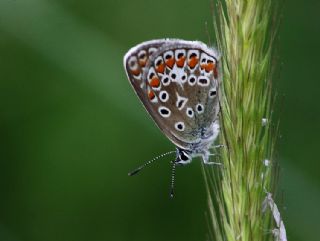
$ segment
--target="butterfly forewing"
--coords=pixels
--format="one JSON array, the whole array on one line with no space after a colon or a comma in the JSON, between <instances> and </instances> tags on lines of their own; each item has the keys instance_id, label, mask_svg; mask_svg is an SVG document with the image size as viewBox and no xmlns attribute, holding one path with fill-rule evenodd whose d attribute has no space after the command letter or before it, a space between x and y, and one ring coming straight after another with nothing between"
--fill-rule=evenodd
<instances>
[{"instance_id":1,"label":"butterfly forewing","mask_svg":"<svg viewBox=\"0 0 320 241\"><path fill-rule=\"evenodd\" d=\"M126 57L126 67L130 81L147 110L160 128L173 143L181 148L187 149L200 142L206 135L210 135L210 129L217 116L219 110L218 99L218 87L219 89L217 55L214 50L208 48L203 44L199 42L176 40L159 40L161 41L148 42L143 45L138 45L137 49ZM143 67L131 68L130 60L137 56L137 61L142 50L146 51L151 48L157 49L153 53L148 55L146 63ZM141 72L135 71L137 69Z\"/></svg>"},{"instance_id":2,"label":"butterfly forewing","mask_svg":"<svg viewBox=\"0 0 320 241\"><path fill-rule=\"evenodd\" d=\"M135 91L144 104L145 95L144 97L147 87L145 82L143 79L143 74L149 61L150 57L153 54L158 51L159 47L161 47L167 40L151 40L153 41L148 41L138 45L134 47L128 51L124 58L124 65L129 80Z\"/></svg>"}]
</instances>

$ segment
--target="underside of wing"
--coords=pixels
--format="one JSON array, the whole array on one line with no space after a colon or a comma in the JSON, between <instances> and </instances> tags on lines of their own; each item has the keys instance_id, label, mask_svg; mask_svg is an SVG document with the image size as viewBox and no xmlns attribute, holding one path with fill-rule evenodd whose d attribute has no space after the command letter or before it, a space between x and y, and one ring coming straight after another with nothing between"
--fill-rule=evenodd
<instances>
[{"instance_id":1,"label":"underside of wing","mask_svg":"<svg viewBox=\"0 0 320 241\"><path fill-rule=\"evenodd\" d=\"M219 85L218 62L218 56L215 50L209 48L201 42L177 40L163 40L163 42L148 42L142 46L138 45L136 50L129 54L125 63L129 78L133 86L144 105L158 126L174 144L181 148L187 149L199 143L205 138L210 136L213 122L217 119L217 115L219 111L218 97ZM147 53L150 48L156 48L154 52L148 55L144 66L139 63L139 52ZM131 64L130 59L134 59L138 65Z\"/></svg>"}]
</instances>

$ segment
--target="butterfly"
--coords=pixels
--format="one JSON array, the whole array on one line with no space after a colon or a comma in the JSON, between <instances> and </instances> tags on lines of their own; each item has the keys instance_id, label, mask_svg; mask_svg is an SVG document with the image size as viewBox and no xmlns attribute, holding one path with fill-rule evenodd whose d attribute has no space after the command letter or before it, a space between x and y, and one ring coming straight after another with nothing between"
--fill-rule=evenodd
<instances>
[{"instance_id":1,"label":"butterfly","mask_svg":"<svg viewBox=\"0 0 320 241\"><path fill-rule=\"evenodd\" d=\"M156 124L164 134L176 147L176 157L172 164L171 196L173 196L175 172L176 165L184 165L190 163L194 157L200 156L205 164L220 164L218 163L209 161L210 153L210 149L219 132L219 124L218 119L220 106L219 103L219 88L221 80L219 73L219 54L215 49L211 48L199 41L189 41L177 39L158 39L144 42L130 49L124 56L124 67L129 81L145 108ZM168 152L157 157L147 162L128 175L133 175L159 158L174 152Z\"/></svg>"}]
</instances>

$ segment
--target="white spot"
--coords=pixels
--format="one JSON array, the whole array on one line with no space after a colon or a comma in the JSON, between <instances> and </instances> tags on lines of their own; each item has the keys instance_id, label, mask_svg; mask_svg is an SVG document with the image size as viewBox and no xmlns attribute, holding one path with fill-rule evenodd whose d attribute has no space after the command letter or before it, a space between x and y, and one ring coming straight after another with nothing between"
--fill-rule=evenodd
<instances>
[{"instance_id":1,"label":"white spot","mask_svg":"<svg viewBox=\"0 0 320 241\"><path fill-rule=\"evenodd\" d=\"M170 71L169 75L171 79L172 82L175 82L181 85L187 81L187 75L184 70L183 68L178 68L175 63L174 68Z\"/></svg>"},{"instance_id":2,"label":"white spot","mask_svg":"<svg viewBox=\"0 0 320 241\"><path fill-rule=\"evenodd\" d=\"M149 56L156 52L157 50L157 48L151 47L150 49L149 47L149 51L148 49Z\"/></svg>"},{"instance_id":3,"label":"white spot","mask_svg":"<svg viewBox=\"0 0 320 241\"><path fill-rule=\"evenodd\" d=\"M162 91L159 93L159 97L162 102L167 102L169 98L169 95L167 91Z\"/></svg>"},{"instance_id":4,"label":"white spot","mask_svg":"<svg viewBox=\"0 0 320 241\"><path fill-rule=\"evenodd\" d=\"M171 113L170 109L166 108L167 107L160 106L158 109L158 111L161 116L166 118L170 116L171 114Z\"/></svg>"},{"instance_id":5,"label":"white spot","mask_svg":"<svg viewBox=\"0 0 320 241\"><path fill-rule=\"evenodd\" d=\"M176 106L179 110L182 110L187 102L188 100L189 99L181 96L178 96L180 95L176 92L177 97Z\"/></svg>"},{"instance_id":6,"label":"white spot","mask_svg":"<svg viewBox=\"0 0 320 241\"><path fill-rule=\"evenodd\" d=\"M163 75L161 79L161 81L164 86L168 86L171 82L170 77L167 75Z\"/></svg>"},{"instance_id":7,"label":"white spot","mask_svg":"<svg viewBox=\"0 0 320 241\"><path fill-rule=\"evenodd\" d=\"M217 92L216 93L216 88L211 88L209 91L209 98L214 98L216 96Z\"/></svg>"},{"instance_id":8,"label":"white spot","mask_svg":"<svg viewBox=\"0 0 320 241\"><path fill-rule=\"evenodd\" d=\"M179 122L175 123L175 129L179 131L184 131L185 127L185 126L184 122Z\"/></svg>"},{"instance_id":9,"label":"white spot","mask_svg":"<svg viewBox=\"0 0 320 241\"><path fill-rule=\"evenodd\" d=\"M204 76L200 76L199 75L198 80L197 82L199 86L205 87L209 86L210 82L210 79L208 77Z\"/></svg>"},{"instance_id":10,"label":"white spot","mask_svg":"<svg viewBox=\"0 0 320 241\"><path fill-rule=\"evenodd\" d=\"M199 103L199 104L196 105L196 109L199 114L203 113L204 111L204 106L203 105Z\"/></svg>"},{"instance_id":11,"label":"white spot","mask_svg":"<svg viewBox=\"0 0 320 241\"><path fill-rule=\"evenodd\" d=\"M201 53L200 61L200 65L205 64L207 63L207 59L210 57L205 53Z\"/></svg>"},{"instance_id":12,"label":"white spot","mask_svg":"<svg viewBox=\"0 0 320 241\"><path fill-rule=\"evenodd\" d=\"M128 66L130 70L137 70L139 66L137 60L136 56L131 56L128 61Z\"/></svg>"},{"instance_id":13,"label":"white spot","mask_svg":"<svg viewBox=\"0 0 320 241\"><path fill-rule=\"evenodd\" d=\"M139 60L146 61L147 57L146 52L146 50L141 50L138 54L138 56Z\"/></svg>"},{"instance_id":14,"label":"white spot","mask_svg":"<svg viewBox=\"0 0 320 241\"><path fill-rule=\"evenodd\" d=\"M194 86L196 84L197 80L196 81L196 76L192 74L192 75L189 76L188 81L188 82L190 86Z\"/></svg>"},{"instance_id":15,"label":"white spot","mask_svg":"<svg viewBox=\"0 0 320 241\"><path fill-rule=\"evenodd\" d=\"M188 117L192 118L194 116L194 112L192 108L188 107L186 110L186 113Z\"/></svg>"},{"instance_id":16,"label":"white spot","mask_svg":"<svg viewBox=\"0 0 320 241\"><path fill-rule=\"evenodd\" d=\"M134 79L139 80L141 80L142 76L141 72L139 75L133 75Z\"/></svg>"}]
</instances>

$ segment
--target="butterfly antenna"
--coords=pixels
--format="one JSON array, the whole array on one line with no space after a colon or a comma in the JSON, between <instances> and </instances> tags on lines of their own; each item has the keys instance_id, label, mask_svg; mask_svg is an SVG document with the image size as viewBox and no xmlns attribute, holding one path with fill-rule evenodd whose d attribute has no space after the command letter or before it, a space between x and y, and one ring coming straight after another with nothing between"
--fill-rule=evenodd
<instances>
[{"instance_id":1,"label":"butterfly antenna","mask_svg":"<svg viewBox=\"0 0 320 241\"><path fill-rule=\"evenodd\" d=\"M173 161L172 164L172 169L171 182L171 186L170 197L173 198L174 196L174 191L175 177L176 161Z\"/></svg>"},{"instance_id":2,"label":"butterfly antenna","mask_svg":"<svg viewBox=\"0 0 320 241\"><path fill-rule=\"evenodd\" d=\"M155 161L167 155L174 153L176 153L176 151L171 151L166 153L165 153L158 156L148 161L133 171L128 173L129 176L132 176L136 174L144 168L148 166L154 162Z\"/></svg>"}]
</instances>

